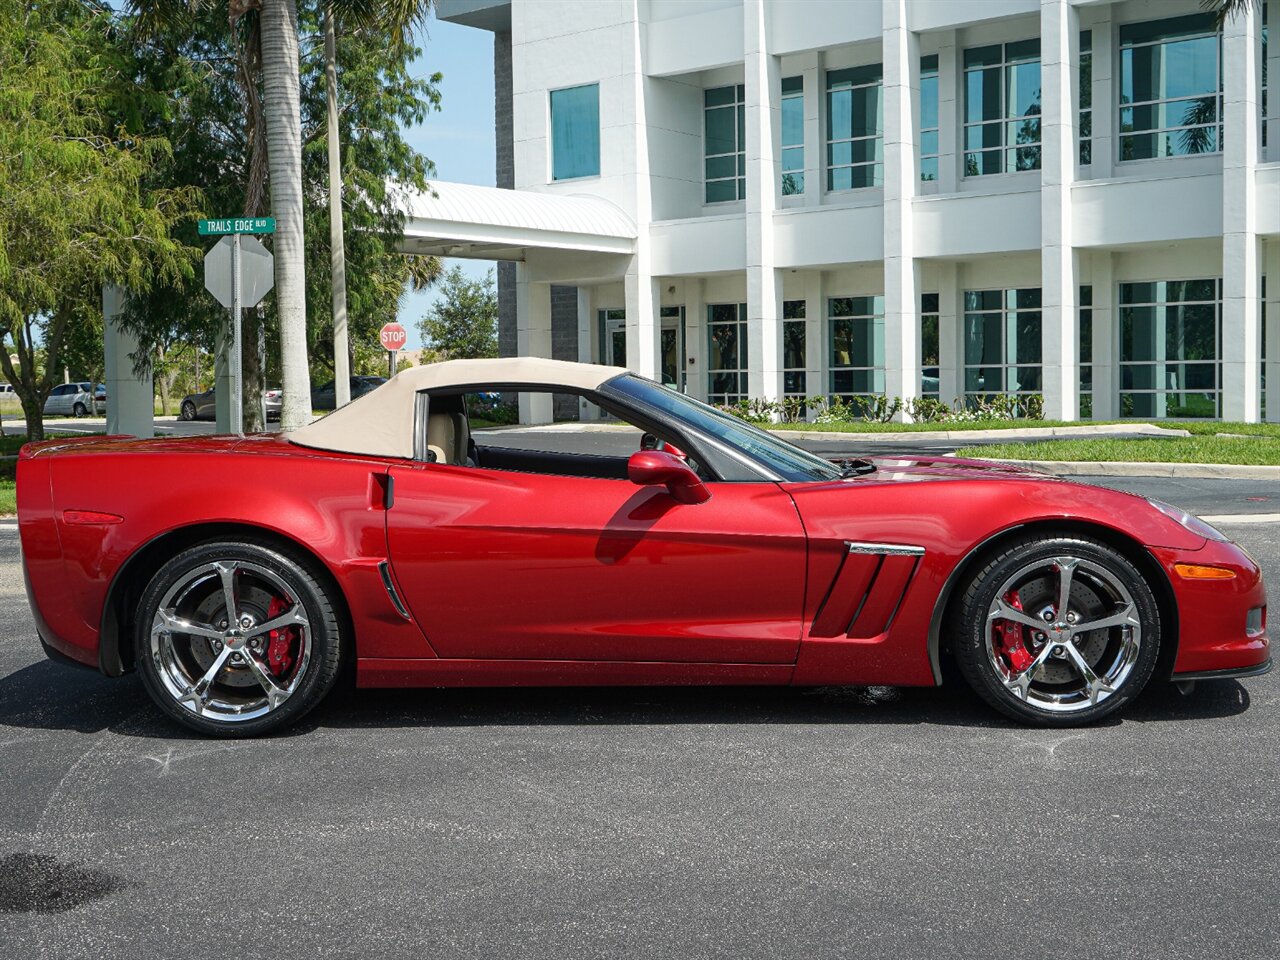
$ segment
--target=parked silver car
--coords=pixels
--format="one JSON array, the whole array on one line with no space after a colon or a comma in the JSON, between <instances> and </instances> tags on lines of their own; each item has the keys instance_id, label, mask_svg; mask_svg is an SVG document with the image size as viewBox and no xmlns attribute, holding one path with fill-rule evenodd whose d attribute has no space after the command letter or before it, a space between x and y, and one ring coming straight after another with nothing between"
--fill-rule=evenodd
<instances>
[{"instance_id":1,"label":"parked silver car","mask_svg":"<svg viewBox=\"0 0 1280 960\"><path fill-rule=\"evenodd\" d=\"M181 420L187 421L196 420L216 420L216 386L203 392L189 395L182 401L179 415ZM268 421L280 419L282 407L282 390L277 387L267 389L264 394L265 416Z\"/></svg>"},{"instance_id":2,"label":"parked silver car","mask_svg":"<svg viewBox=\"0 0 1280 960\"><path fill-rule=\"evenodd\" d=\"M91 414L105 414L106 398L105 386L85 382L74 382L59 385L53 388L44 405L42 413L46 416L65 416L82 417Z\"/></svg>"}]
</instances>

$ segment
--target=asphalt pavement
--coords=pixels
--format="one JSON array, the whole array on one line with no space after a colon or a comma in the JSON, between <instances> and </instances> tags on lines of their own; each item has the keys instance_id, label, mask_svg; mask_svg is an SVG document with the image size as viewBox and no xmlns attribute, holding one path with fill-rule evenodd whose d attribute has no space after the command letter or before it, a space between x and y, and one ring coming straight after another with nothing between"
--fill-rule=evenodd
<instances>
[{"instance_id":1,"label":"asphalt pavement","mask_svg":"<svg viewBox=\"0 0 1280 960\"><path fill-rule=\"evenodd\" d=\"M1200 684L1189 696L1160 684L1116 721L1082 730L1040 731L1013 726L956 689L645 689L346 691L289 734L261 741L213 742L190 737L153 709L136 679L109 680L43 659L23 594L16 533L0 524L0 958L238 957L614 958L1273 957L1280 927L1274 900L1280 885L1280 676ZM1227 525L1280 584L1280 525ZM1223 497L1221 481L1166 488L1124 481L1189 507ZM1253 492L1272 497L1280 485L1253 485Z\"/></svg>"}]
</instances>

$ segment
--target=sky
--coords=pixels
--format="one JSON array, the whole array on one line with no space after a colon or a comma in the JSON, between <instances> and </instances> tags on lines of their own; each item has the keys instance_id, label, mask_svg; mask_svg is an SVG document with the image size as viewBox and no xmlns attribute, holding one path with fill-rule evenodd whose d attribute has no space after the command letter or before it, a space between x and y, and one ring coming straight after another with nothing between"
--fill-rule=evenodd
<instances>
[{"instance_id":1,"label":"sky","mask_svg":"<svg viewBox=\"0 0 1280 960\"><path fill-rule=\"evenodd\" d=\"M434 16L417 37L422 54L410 67L414 76L427 76L436 71L443 73L441 109L420 126L403 129L406 142L436 164L436 180L495 186L495 140L493 62L493 34L487 31L436 20ZM400 305L399 320L409 332L408 348L413 349L423 346L417 324L438 296L433 290L422 293L407 293ZM446 269L459 264L467 274L478 279L495 266L491 261L445 260Z\"/></svg>"}]
</instances>

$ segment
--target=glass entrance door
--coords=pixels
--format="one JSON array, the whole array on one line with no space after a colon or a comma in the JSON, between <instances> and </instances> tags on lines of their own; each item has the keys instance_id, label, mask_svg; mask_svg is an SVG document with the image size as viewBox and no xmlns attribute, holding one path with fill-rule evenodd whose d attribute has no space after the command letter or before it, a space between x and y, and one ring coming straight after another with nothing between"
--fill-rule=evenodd
<instances>
[{"instance_id":1,"label":"glass entrance door","mask_svg":"<svg viewBox=\"0 0 1280 960\"><path fill-rule=\"evenodd\" d=\"M601 362L607 365L627 367L625 310L612 308L599 310L599 321L601 325Z\"/></svg>"},{"instance_id":2,"label":"glass entrance door","mask_svg":"<svg viewBox=\"0 0 1280 960\"><path fill-rule=\"evenodd\" d=\"M661 351L661 383L681 392L686 392L686 381L684 351L685 333L685 310L683 306L660 307L661 329L660 347Z\"/></svg>"}]
</instances>

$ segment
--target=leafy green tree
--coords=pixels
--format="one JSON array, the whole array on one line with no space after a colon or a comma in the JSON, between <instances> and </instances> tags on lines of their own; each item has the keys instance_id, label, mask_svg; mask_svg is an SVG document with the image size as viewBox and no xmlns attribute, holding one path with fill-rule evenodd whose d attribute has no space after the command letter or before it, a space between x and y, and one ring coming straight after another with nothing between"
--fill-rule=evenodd
<instances>
[{"instance_id":1,"label":"leafy green tree","mask_svg":"<svg viewBox=\"0 0 1280 960\"><path fill-rule=\"evenodd\" d=\"M389 181L422 191L433 169L429 161L406 145L400 127L423 122L439 105L438 76L421 78L410 75L407 64L421 52L414 48L393 49L382 35L352 29L337 37L339 62L343 64L339 115L346 186L341 203L347 228L348 304L353 370L385 373L385 355L377 345L377 328L394 317L407 282L422 287L440 272L436 258L406 256L398 252L404 221ZM171 161L153 171L155 181L199 186L212 213L266 214L271 180L267 173L259 104L262 78L255 64L257 12L248 8L231 26L205 1L192 12L178 4L179 15L156 18L148 5L139 1L134 26L138 86L163 92L163 107L149 121L175 145ZM300 94L303 153L307 340L311 377L323 382L334 378L331 309L330 211L326 203L328 136L321 12L314 4L300 7L303 55ZM214 351L225 326L226 311L204 290L200 275L133 299L127 324L146 343L138 358L144 368L158 359L161 345L187 339ZM281 384L281 342L277 297L273 292L258 310L244 312L245 428L255 429L262 386ZM192 243L208 246L190 223L182 228ZM259 335L265 345L266 368L257 369ZM273 248L274 237L261 240Z\"/></svg>"},{"instance_id":2,"label":"leafy green tree","mask_svg":"<svg viewBox=\"0 0 1280 960\"><path fill-rule=\"evenodd\" d=\"M439 283L441 298L433 305L429 314L420 321L419 325L423 338L446 358L496 357L498 348L497 335L498 304L493 271L489 270L481 281L471 280L456 266L443 275Z\"/></svg>"},{"instance_id":3,"label":"leafy green tree","mask_svg":"<svg viewBox=\"0 0 1280 960\"><path fill-rule=\"evenodd\" d=\"M146 96L128 81L129 58L109 11L75 0L0 0L0 366L19 396L30 438L43 437L42 407L62 367L64 345L72 326L101 323L101 287L110 283L141 290L190 278L198 252L174 236L173 226L191 215L200 195L189 187L150 187L145 179L149 171L172 153L169 142L142 128ZM36 362L39 349L44 350L44 364Z\"/></svg>"}]
</instances>

